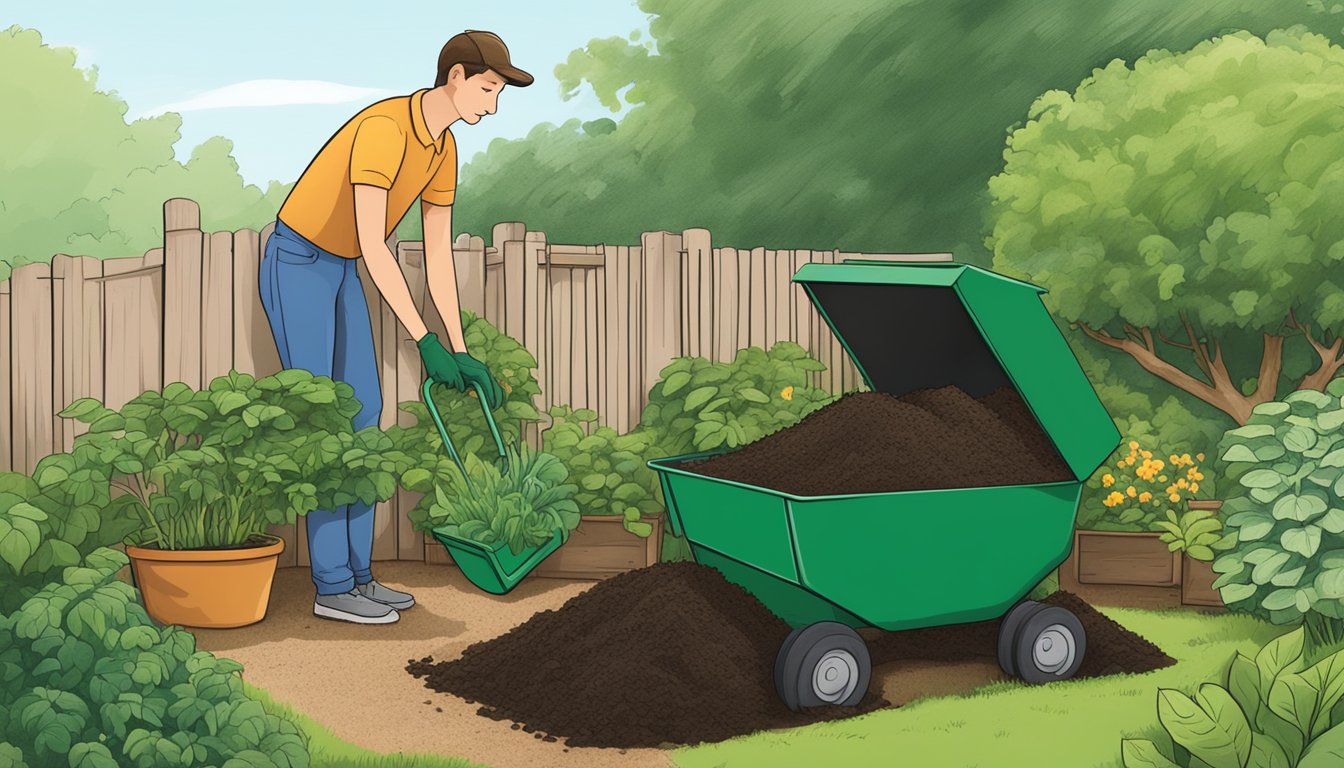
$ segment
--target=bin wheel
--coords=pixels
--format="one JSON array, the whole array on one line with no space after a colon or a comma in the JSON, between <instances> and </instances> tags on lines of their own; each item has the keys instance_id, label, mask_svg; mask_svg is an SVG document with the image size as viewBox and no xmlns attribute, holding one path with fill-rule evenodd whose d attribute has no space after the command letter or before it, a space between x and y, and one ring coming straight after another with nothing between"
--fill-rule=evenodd
<instances>
[{"instance_id":1,"label":"bin wheel","mask_svg":"<svg viewBox=\"0 0 1344 768\"><path fill-rule=\"evenodd\" d=\"M1036 684L1072 678L1081 666L1086 652L1086 636L1082 624L1074 614L1062 607L1049 605L1024 617L1013 644L1012 657L1018 676L1026 682Z\"/></svg>"},{"instance_id":2,"label":"bin wheel","mask_svg":"<svg viewBox=\"0 0 1344 768\"><path fill-rule=\"evenodd\" d=\"M1018 632L1026 618L1042 610L1045 606L1038 602L1024 599L1020 601L1009 610L1001 620L997 638L997 656L999 665L1005 674L1014 677L1018 676L1013 651L1014 645Z\"/></svg>"},{"instance_id":3,"label":"bin wheel","mask_svg":"<svg viewBox=\"0 0 1344 768\"><path fill-rule=\"evenodd\" d=\"M781 647L775 663L775 682L778 695L791 710L800 711L804 708L824 705L855 706L864 698L871 678L871 659L864 640L849 626L836 622L819 622L793 630Z\"/></svg>"}]
</instances>

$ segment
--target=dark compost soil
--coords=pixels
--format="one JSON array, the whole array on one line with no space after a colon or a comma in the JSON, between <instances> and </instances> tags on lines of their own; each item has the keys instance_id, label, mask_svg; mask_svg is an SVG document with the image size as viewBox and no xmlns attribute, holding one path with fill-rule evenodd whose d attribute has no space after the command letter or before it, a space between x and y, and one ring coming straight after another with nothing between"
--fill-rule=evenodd
<instances>
[{"instance_id":1,"label":"dark compost soil","mask_svg":"<svg viewBox=\"0 0 1344 768\"><path fill-rule=\"evenodd\" d=\"M779 701L773 687L773 661L790 628L743 589L726 581L716 570L688 562L668 562L618 575L569 600L558 610L542 612L500 637L468 646L460 659L436 663L430 656L407 664L408 673L424 679L426 687L480 703L479 715L517 722L527 733L564 738L569 746L650 747L718 741L757 730L787 727L851 716L885 706L877 679L857 708L826 707L794 714ZM891 633L865 630L875 666L899 659L963 660L995 656L997 620L964 625ZM1064 592L1045 601L1067 606L1079 616L1088 634L1088 649L1081 676L1151 670L1174 663L1163 652Z\"/></svg>"},{"instance_id":2,"label":"dark compost soil","mask_svg":"<svg viewBox=\"0 0 1344 768\"><path fill-rule=\"evenodd\" d=\"M732 452L685 463L683 467L696 473L805 496L1043 483L1070 480L1073 475L1016 391L1005 386L977 400L953 385L939 388L919 390L898 397L878 392L852 393L814 412L793 426L776 432Z\"/></svg>"}]
</instances>

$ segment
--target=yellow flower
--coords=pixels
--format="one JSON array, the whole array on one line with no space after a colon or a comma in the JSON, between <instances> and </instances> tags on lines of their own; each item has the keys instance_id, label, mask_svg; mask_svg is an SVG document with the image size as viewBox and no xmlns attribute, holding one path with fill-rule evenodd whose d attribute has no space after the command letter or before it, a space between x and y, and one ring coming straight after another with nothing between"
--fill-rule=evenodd
<instances>
[{"instance_id":1,"label":"yellow flower","mask_svg":"<svg viewBox=\"0 0 1344 768\"><path fill-rule=\"evenodd\" d=\"M783 399L787 401L791 401L794 391L794 387L791 385L787 386L781 390L780 395Z\"/></svg>"},{"instance_id":2,"label":"yellow flower","mask_svg":"<svg viewBox=\"0 0 1344 768\"><path fill-rule=\"evenodd\" d=\"M1197 453L1196 455L1196 459L1201 462L1205 460L1205 454L1203 453Z\"/></svg>"},{"instance_id":3,"label":"yellow flower","mask_svg":"<svg viewBox=\"0 0 1344 768\"><path fill-rule=\"evenodd\" d=\"M1189 484L1189 490L1193 493L1197 493L1199 489L1198 483L1197 482Z\"/></svg>"},{"instance_id":4,"label":"yellow flower","mask_svg":"<svg viewBox=\"0 0 1344 768\"><path fill-rule=\"evenodd\" d=\"M1180 496L1174 493L1169 496L1170 501L1175 502L1180 502Z\"/></svg>"},{"instance_id":5,"label":"yellow flower","mask_svg":"<svg viewBox=\"0 0 1344 768\"><path fill-rule=\"evenodd\" d=\"M1108 507L1112 507L1123 502L1125 497L1117 491L1114 491L1106 497L1105 502Z\"/></svg>"},{"instance_id":6,"label":"yellow flower","mask_svg":"<svg viewBox=\"0 0 1344 768\"><path fill-rule=\"evenodd\" d=\"M1180 459L1176 454L1171 454L1168 459L1174 464L1178 463Z\"/></svg>"},{"instance_id":7,"label":"yellow flower","mask_svg":"<svg viewBox=\"0 0 1344 768\"><path fill-rule=\"evenodd\" d=\"M1136 441L1129 441L1129 448L1136 451L1139 447L1139 443Z\"/></svg>"},{"instance_id":8,"label":"yellow flower","mask_svg":"<svg viewBox=\"0 0 1344 768\"><path fill-rule=\"evenodd\" d=\"M1140 454L1146 459L1151 459L1152 455L1151 451L1143 450Z\"/></svg>"},{"instance_id":9,"label":"yellow flower","mask_svg":"<svg viewBox=\"0 0 1344 768\"><path fill-rule=\"evenodd\" d=\"M1102 476L1102 482L1104 487L1109 487L1113 484L1115 480L1112 474L1107 473Z\"/></svg>"},{"instance_id":10,"label":"yellow flower","mask_svg":"<svg viewBox=\"0 0 1344 768\"><path fill-rule=\"evenodd\" d=\"M1136 497L1137 493L1136 489L1132 485L1127 487L1126 494L1131 498Z\"/></svg>"},{"instance_id":11,"label":"yellow flower","mask_svg":"<svg viewBox=\"0 0 1344 768\"><path fill-rule=\"evenodd\" d=\"M1152 497L1152 493L1145 491L1139 494L1138 499L1140 503L1147 503Z\"/></svg>"},{"instance_id":12,"label":"yellow flower","mask_svg":"<svg viewBox=\"0 0 1344 768\"><path fill-rule=\"evenodd\" d=\"M1166 475L1162 475L1158 477L1159 482L1167 482L1167 477Z\"/></svg>"},{"instance_id":13,"label":"yellow flower","mask_svg":"<svg viewBox=\"0 0 1344 768\"><path fill-rule=\"evenodd\" d=\"M506 381L500 381L501 387L506 394L511 394L512 388L510 384ZM474 394L474 389L472 393Z\"/></svg>"}]
</instances>

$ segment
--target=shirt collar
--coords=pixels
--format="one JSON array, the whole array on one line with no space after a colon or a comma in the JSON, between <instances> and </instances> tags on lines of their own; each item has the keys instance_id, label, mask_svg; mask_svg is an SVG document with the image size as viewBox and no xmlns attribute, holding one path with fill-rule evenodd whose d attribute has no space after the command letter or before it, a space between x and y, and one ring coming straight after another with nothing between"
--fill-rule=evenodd
<instances>
[{"instance_id":1,"label":"shirt collar","mask_svg":"<svg viewBox=\"0 0 1344 768\"><path fill-rule=\"evenodd\" d=\"M428 89L422 89L414 92L410 98L410 109L413 129L418 139L426 147L434 146L437 153L442 153L444 146L444 135L440 135L436 142L431 135L423 114L423 98ZM446 128L444 134L448 132Z\"/></svg>"}]
</instances>

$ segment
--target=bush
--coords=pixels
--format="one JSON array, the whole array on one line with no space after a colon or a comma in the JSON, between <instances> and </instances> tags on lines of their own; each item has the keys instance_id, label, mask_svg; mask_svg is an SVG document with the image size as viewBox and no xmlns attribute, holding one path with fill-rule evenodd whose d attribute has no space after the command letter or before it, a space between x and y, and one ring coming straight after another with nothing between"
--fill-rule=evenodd
<instances>
[{"instance_id":1,"label":"bush","mask_svg":"<svg viewBox=\"0 0 1344 768\"><path fill-rule=\"evenodd\" d=\"M678 357L660 372L661 379L650 388L648 404L641 415L640 427L650 431L658 455L667 456L740 447L800 421L806 415L836 399L829 392L807 385L808 372L826 369L797 343L780 341L767 351L755 346L738 351L731 363L715 363L699 357Z\"/></svg>"},{"instance_id":2,"label":"bush","mask_svg":"<svg viewBox=\"0 0 1344 768\"><path fill-rule=\"evenodd\" d=\"M1243 768L1247 766L1297 766L1301 768L1325 768L1339 765L1344 751L1344 714L1338 710L1344 691L1344 652L1334 654L1309 666L1304 651L1304 633L1300 628L1268 643L1253 660L1238 652L1231 664L1226 685L1203 684L1194 698L1173 689L1159 689L1157 705L1160 722L1178 748L1172 757L1163 754L1152 740L1122 739L1122 758L1126 768L1178 768L1192 764L1214 768Z\"/></svg>"},{"instance_id":3,"label":"bush","mask_svg":"<svg viewBox=\"0 0 1344 768\"><path fill-rule=\"evenodd\" d=\"M1335 379L1325 391L1299 390L1278 401L1256 405L1246 425L1228 431L1219 446L1220 457L1226 464L1227 487L1223 509L1226 527L1237 535L1236 549L1214 561L1213 569L1221 575L1214 584L1229 607L1263 616L1279 625L1307 621L1308 640L1315 645L1334 646L1344 642L1344 517L1344 379Z\"/></svg>"},{"instance_id":4,"label":"bush","mask_svg":"<svg viewBox=\"0 0 1344 768\"><path fill-rule=\"evenodd\" d=\"M1148 531L1164 529L1160 523L1169 516L1178 516L1189 500L1212 498L1213 487L1198 462L1204 462L1204 454L1170 453L1164 460L1137 440L1131 438L1127 443L1128 453L1101 467L1087 480L1085 499L1080 515L1079 527L1091 530Z\"/></svg>"},{"instance_id":5,"label":"bush","mask_svg":"<svg viewBox=\"0 0 1344 768\"><path fill-rule=\"evenodd\" d=\"M576 411L566 406L557 406L550 409L552 425L541 433L543 450L555 456L565 464L578 488L575 499L582 514L624 516L624 526L630 532L643 537L650 535L652 528L648 523L640 522L640 516L660 514L664 509L659 499L660 484L657 475L646 463L652 456L654 436L650 430L638 429L625 435L619 435L610 427L595 425L597 414L587 409Z\"/></svg>"},{"instance_id":6,"label":"bush","mask_svg":"<svg viewBox=\"0 0 1344 768\"><path fill-rule=\"evenodd\" d=\"M309 764L306 740L292 723L269 714L242 691L239 664L196 650L194 636L179 627L158 628L138 603L135 589L115 578L128 559L112 549L100 548L87 555L80 564L44 574L50 581L12 612L0 616L0 756L8 764L102 766L198 766L303 768Z\"/></svg>"},{"instance_id":7,"label":"bush","mask_svg":"<svg viewBox=\"0 0 1344 768\"><path fill-rule=\"evenodd\" d=\"M390 439L374 426L355 433L351 420L361 407L350 385L298 369L288 369L261 379L235 372L214 379L206 390L197 391L180 382L141 394L115 412L91 397L75 401L60 414L89 424L89 431L75 439L75 448L91 459L90 470L105 474L128 493L114 501L116 515L130 515L144 523L134 543L168 549L238 546L275 524L292 523L297 515L359 501L373 503L391 498L405 457L393 451Z\"/></svg>"}]
</instances>

